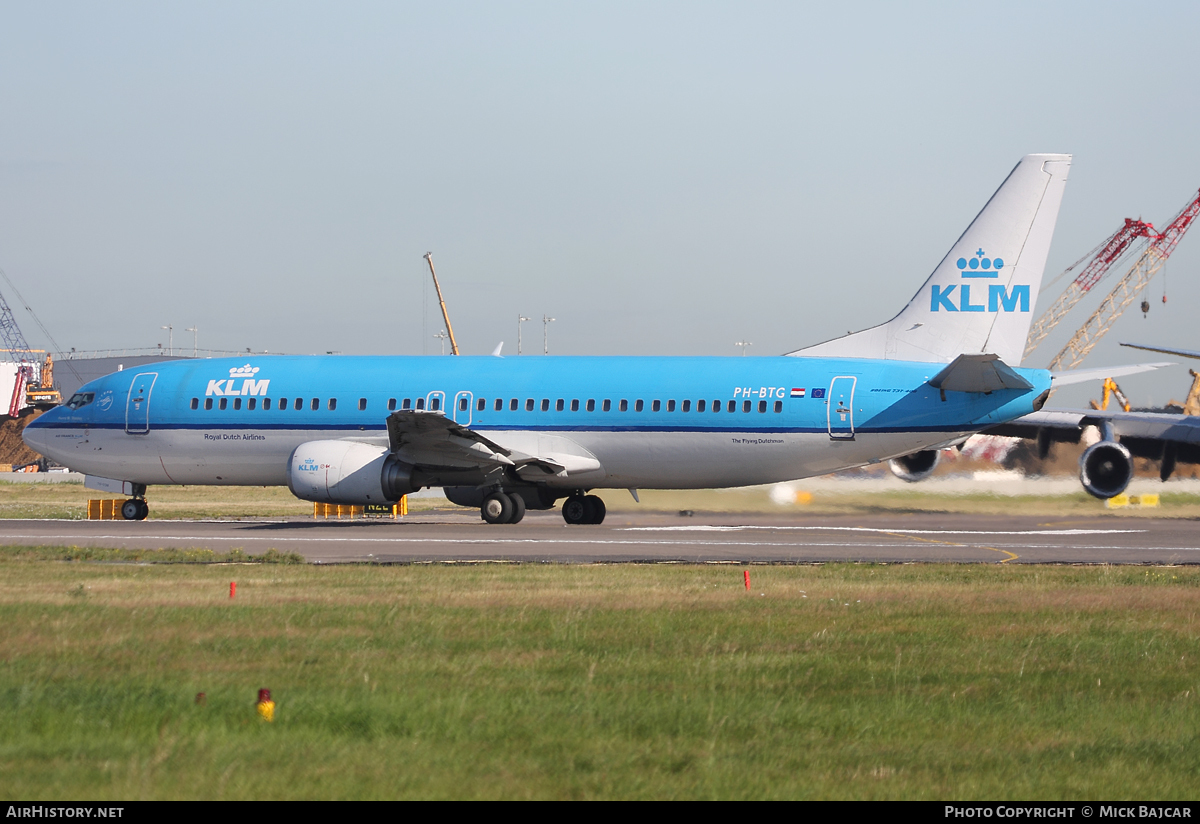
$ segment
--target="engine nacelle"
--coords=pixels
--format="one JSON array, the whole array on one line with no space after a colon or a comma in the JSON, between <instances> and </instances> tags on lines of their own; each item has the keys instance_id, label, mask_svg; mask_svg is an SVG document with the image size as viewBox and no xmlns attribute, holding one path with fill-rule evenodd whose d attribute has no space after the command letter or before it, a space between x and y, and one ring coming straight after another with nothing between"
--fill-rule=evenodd
<instances>
[{"instance_id":1,"label":"engine nacelle","mask_svg":"<svg viewBox=\"0 0 1200 824\"><path fill-rule=\"evenodd\" d=\"M913 483L923 480L931 474L940 462L940 450L925 450L892 459L888 463L891 472L903 481Z\"/></svg>"},{"instance_id":2,"label":"engine nacelle","mask_svg":"<svg viewBox=\"0 0 1200 824\"><path fill-rule=\"evenodd\" d=\"M1089 494L1101 499L1107 499L1120 494L1127 488L1133 477L1134 469L1131 454L1127 448L1116 441L1102 440L1086 449L1080 459L1080 480L1083 487Z\"/></svg>"},{"instance_id":3,"label":"engine nacelle","mask_svg":"<svg viewBox=\"0 0 1200 824\"><path fill-rule=\"evenodd\" d=\"M351 441L324 440L303 443L295 449L290 458L287 478L289 489L300 499L319 502L358 505L391 503L404 496L425 486L414 478L414 468L395 459L386 447Z\"/></svg>"}]
</instances>

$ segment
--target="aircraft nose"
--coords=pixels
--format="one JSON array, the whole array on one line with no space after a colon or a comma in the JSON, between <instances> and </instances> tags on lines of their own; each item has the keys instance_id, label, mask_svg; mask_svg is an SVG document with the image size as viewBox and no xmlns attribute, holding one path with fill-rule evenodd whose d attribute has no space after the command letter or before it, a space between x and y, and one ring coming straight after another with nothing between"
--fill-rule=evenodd
<instances>
[{"instance_id":1,"label":"aircraft nose","mask_svg":"<svg viewBox=\"0 0 1200 824\"><path fill-rule=\"evenodd\" d=\"M29 448L44 456L47 455L47 448L48 444L47 429L44 425L35 420L26 426L21 433L22 440Z\"/></svg>"}]
</instances>

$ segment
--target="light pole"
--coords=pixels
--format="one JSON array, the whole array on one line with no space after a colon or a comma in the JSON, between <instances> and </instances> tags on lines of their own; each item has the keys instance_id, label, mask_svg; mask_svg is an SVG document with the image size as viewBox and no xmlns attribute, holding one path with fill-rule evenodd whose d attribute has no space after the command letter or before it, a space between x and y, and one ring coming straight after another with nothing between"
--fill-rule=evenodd
<instances>
[{"instance_id":1,"label":"light pole","mask_svg":"<svg viewBox=\"0 0 1200 824\"><path fill-rule=\"evenodd\" d=\"M167 325L159 327L169 331L169 338L168 353L169 355L173 354L173 325Z\"/></svg>"},{"instance_id":2,"label":"light pole","mask_svg":"<svg viewBox=\"0 0 1200 824\"><path fill-rule=\"evenodd\" d=\"M449 336L444 329L431 336L435 338L440 339L441 345L441 354L445 356L445 341Z\"/></svg>"},{"instance_id":3,"label":"light pole","mask_svg":"<svg viewBox=\"0 0 1200 824\"><path fill-rule=\"evenodd\" d=\"M518 321L518 355L522 354L522 329L521 324L532 319L519 314Z\"/></svg>"},{"instance_id":4,"label":"light pole","mask_svg":"<svg viewBox=\"0 0 1200 824\"><path fill-rule=\"evenodd\" d=\"M548 324L555 321L555 318L551 318L544 314L543 316L544 332L544 355L548 355Z\"/></svg>"},{"instance_id":5,"label":"light pole","mask_svg":"<svg viewBox=\"0 0 1200 824\"><path fill-rule=\"evenodd\" d=\"M184 331L190 331L194 333L194 345L193 358L197 357L198 353L198 326L188 328Z\"/></svg>"},{"instance_id":6,"label":"light pole","mask_svg":"<svg viewBox=\"0 0 1200 824\"><path fill-rule=\"evenodd\" d=\"M753 345L751 342L745 341L740 341L733 344L742 348L742 356L745 357L747 348Z\"/></svg>"}]
</instances>

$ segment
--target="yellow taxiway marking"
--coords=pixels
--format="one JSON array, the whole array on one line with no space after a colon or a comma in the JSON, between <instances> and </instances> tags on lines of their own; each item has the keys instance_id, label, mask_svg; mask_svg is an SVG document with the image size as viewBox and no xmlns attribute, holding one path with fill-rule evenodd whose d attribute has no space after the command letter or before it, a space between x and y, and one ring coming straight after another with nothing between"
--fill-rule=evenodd
<instances>
[{"instance_id":1,"label":"yellow taxiway marking","mask_svg":"<svg viewBox=\"0 0 1200 824\"><path fill-rule=\"evenodd\" d=\"M933 544L939 544L964 548L970 548L965 545L960 543L926 538L906 533L894 532L886 532L890 535ZM1007 550L997 548L993 547L980 545L974 548L984 549L1000 553L1009 556L998 563L1007 563L1013 560L1017 560L1019 556Z\"/></svg>"}]
</instances>

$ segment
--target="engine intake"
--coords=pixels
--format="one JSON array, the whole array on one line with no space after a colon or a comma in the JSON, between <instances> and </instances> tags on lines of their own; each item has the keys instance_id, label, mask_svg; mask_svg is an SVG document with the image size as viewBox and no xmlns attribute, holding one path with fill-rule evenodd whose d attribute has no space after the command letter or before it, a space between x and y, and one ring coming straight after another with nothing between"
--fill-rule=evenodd
<instances>
[{"instance_id":1,"label":"engine intake","mask_svg":"<svg viewBox=\"0 0 1200 824\"><path fill-rule=\"evenodd\" d=\"M425 486L417 476L419 472L412 467L397 460L386 447L351 441L324 440L303 443L295 449L290 458L287 478L289 489L300 499L319 502L359 505L392 502Z\"/></svg>"},{"instance_id":2,"label":"engine intake","mask_svg":"<svg viewBox=\"0 0 1200 824\"><path fill-rule=\"evenodd\" d=\"M1120 494L1127 488L1133 477L1134 469L1131 454L1127 448L1118 442L1104 439L1085 450L1080 459L1080 481L1085 490L1096 498L1107 499Z\"/></svg>"},{"instance_id":3,"label":"engine intake","mask_svg":"<svg viewBox=\"0 0 1200 824\"><path fill-rule=\"evenodd\" d=\"M904 481L912 483L918 482L930 476L940 462L940 450L923 450L911 454L889 460L888 465L893 474Z\"/></svg>"}]
</instances>

